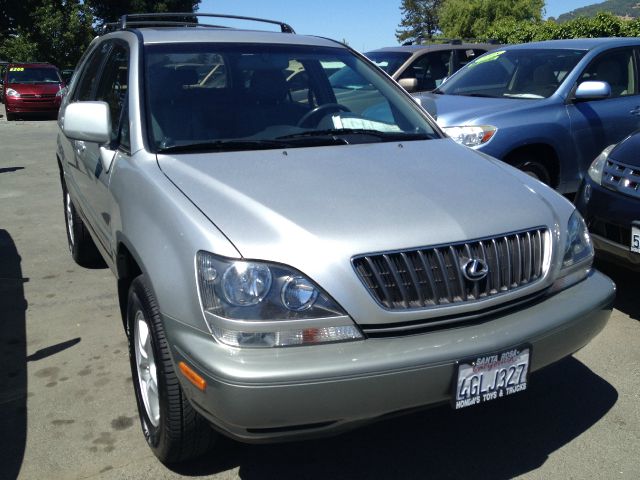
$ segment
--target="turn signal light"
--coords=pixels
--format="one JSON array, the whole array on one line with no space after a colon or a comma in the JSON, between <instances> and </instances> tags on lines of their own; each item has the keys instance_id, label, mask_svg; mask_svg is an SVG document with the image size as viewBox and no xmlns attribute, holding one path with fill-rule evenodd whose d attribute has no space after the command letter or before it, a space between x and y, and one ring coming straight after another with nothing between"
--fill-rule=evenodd
<instances>
[{"instance_id":1,"label":"turn signal light","mask_svg":"<svg viewBox=\"0 0 640 480\"><path fill-rule=\"evenodd\" d=\"M181 361L179 364L179 368L182 374L197 388L202 391L205 391L206 387L206 381L185 363Z\"/></svg>"}]
</instances>

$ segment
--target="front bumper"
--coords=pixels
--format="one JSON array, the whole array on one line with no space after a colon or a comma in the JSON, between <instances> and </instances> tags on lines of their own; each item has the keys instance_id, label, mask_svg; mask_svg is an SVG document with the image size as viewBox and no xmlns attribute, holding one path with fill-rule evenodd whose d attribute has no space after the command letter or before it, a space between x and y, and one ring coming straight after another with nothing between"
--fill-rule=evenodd
<instances>
[{"instance_id":1,"label":"front bumper","mask_svg":"<svg viewBox=\"0 0 640 480\"><path fill-rule=\"evenodd\" d=\"M608 189L596 184L589 179L585 179L575 199L576 206L585 219L599 258L613 262L627 268L640 271L640 253L630 252L631 236L631 227L634 223L640 227L640 200Z\"/></svg>"},{"instance_id":2,"label":"front bumper","mask_svg":"<svg viewBox=\"0 0 640 480\"><path fill-rule=\"evenodd\" d=\"M412 336L366 340L347 343L273 349L235 349L219 345L210 336L165 316L165 327L175 363L184 361L198 371L207 381L206 392L201 392L182 377L181 382L187 396L198 411L217 428L233 438L245 441L269 441L314 436L337 432L385 415L449 401L456 361L473 356L503 350L529 342L533 348L531 371L538 370L582 348L604 328L610 315L616 286L605 276L595 270L585 281L534 304L478 324Z\"/></svg>"},{"instance_id":3,"label":"front bumper","mask_svg":"<svg viewBox=\"0 0 640 480\"><path fill-rule=\"evenodd\" d=\"M57 112L61 103L61 97L47 98L27 98L5 97L5 107L7 112L12 113L50 113Z\"/></svg>"}]
</instances>

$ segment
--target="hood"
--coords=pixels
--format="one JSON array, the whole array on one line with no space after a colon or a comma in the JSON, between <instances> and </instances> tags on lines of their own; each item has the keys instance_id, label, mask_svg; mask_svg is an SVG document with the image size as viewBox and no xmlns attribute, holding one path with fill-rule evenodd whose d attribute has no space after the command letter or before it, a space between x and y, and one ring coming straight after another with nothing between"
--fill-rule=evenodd
<instances>
[{"instance_id":1,"label":"hood","mask_svg":"<svg viewBox=\"0 0 640 480\"><path fill-rule=\"evenodd\" d=\"M15 90L22 95L45 94L55 94L65 85L62 83L43 83L39 84L25 83L7 83L5 88L11 88Z\"/></svg>"},{"instance_id":2,"label":"hood","mask_svg":"<svg viewBox=\"0 0 640 480\"><path fill-rule=\"evenodd\" d=\"M458 126L481 123L486 119L497 114L501 115L507 112L511 113L521 110L527 110L547 100L543 99L535 100L527 99L473 97L467 96L425 93L414 96L420 100L422 105L437 121L440 126Z\"/></svg>"},{"instance_id":3,"label":"hood","mask_svg":"<svg viewBox=\"0 0 640 480\"><path fill-rule=\"evenodd\" d=\"M535 189L547 189L534 180L514 176L511 167L501 165L448 139L438 140L289 149L201 154L158 155L159 166L166 175L230 240L245 258L269 260L294 266L307 273L327 270L328 261L350 264L351 257L360 254L433 245L485 237L543 225L553 226L555 220L548 202Z\"/></svg>"},{"instance_id":4,"label":"hood","mask_svg":"<svg viewBox=\"0 0 640 480\"><path fill-rule=\"evenodd\" d=\"M617 145L609 154L609 158L618 162L628 165L640 167L640 158L637 153L640 149L640 132L635 132Z\"/></svg>"}]
</instances>

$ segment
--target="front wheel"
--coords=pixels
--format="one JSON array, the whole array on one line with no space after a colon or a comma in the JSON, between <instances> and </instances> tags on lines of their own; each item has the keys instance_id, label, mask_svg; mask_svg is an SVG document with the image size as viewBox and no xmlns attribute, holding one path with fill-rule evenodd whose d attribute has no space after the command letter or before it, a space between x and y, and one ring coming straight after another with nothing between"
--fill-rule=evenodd
<instances>
[{"instance_id":1,"label":"front wheel","mask_svg":"<svg viewBox=\"0 0 640 480\"><path fill-rule=\"evenodd\" d=\"M551 176L549 172L545 166L541 163L537 161L530 159L524 159L514 163L514 166L522 171L528 175L538 180L547 185L551 185Z\"/></svg>"},{"instance_id":2,"label":"front wheel","mask_svg":"<svg viewBox=\"0 0 640 480\"><path fill-rule=\"evenodd\" d=\"M155 299L146 283L144 276L139 276L133 281L129 290L127 312L127 326L131 367L136 399L142 428L146 441L159 460L166 464L181 462L201 455L210 448L216 438L216 434L207 423L193 408L186 397L177 378L169 352L169 347Z\"/></svg>"},{"instance_id":3,"label":"front wheel","mask_svg":"<svg viewBox=\"0 0 640 480\"><path fill-rule=\"evenodd\" d=\"M62 184L63 196L63 203L65 215L65 220L68 244L72 257L78 265L88 268L100 268L106 266L83 221L79 215L63 180Z\"/></svg>"}]
</instances>

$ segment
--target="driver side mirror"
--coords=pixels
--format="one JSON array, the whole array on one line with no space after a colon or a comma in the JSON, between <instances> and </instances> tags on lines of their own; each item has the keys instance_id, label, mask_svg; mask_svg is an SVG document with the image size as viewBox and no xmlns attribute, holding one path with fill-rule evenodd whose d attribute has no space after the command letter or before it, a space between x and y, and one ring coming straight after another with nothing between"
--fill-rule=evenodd
<instances>
[{"instance_id":1,"label":"driver side mirror","mask_svg":"<svg viewBox=\"0 0 640 480\"><path fill-rule=\"evenodd\" d=\"M410 93L416 91L418 87L418 82L417 78L401 78L398 82L400 86L404 88L406 91Z\"/></svg>"},{"instance_id":2,"label":"driver side mirror","mask_svg":"<svg viewBox=\"0 0 640 480\"><path fill-rule=\"evenodd\" d=\"M597 100L607 98L611 96L611 87L607 82L601 81L583 81L577 88L573 97L577 100L585 101L592 100Z\"/></svg>"}]
</instances>

